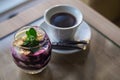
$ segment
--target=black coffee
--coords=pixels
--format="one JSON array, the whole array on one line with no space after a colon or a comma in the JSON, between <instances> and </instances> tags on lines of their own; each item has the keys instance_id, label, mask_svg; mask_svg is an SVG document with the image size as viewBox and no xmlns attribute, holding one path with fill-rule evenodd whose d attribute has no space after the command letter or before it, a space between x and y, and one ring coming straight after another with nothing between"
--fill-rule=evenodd
<instances>
[{"instance_id":1,"label":"black coffee","mask_svg":"<svg viewBox=\"0 0 120 80\"><path fill-rule=\"evenodd\" d=\"M50 18L50 22L53 26L54 25L58 27L62 27L65 28L66 27L70 27L76 24L76 18L72 15L68 13L58 13L54 15Z\"/></svg>"}]
</instances>

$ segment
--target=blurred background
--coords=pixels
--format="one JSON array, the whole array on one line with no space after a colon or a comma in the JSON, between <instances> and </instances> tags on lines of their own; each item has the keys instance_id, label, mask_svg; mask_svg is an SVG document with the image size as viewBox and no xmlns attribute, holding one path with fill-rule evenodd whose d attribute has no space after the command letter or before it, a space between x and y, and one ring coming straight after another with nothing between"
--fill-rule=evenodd
<instances>
[{"instance_id":1,"label":"blurred background","mask_svg":"<svg viewBox=\"0 0 120 80\"><path fill-rule=\"evenodd\" d=\"M105 17L115 24L120 27L120 0L80 0L82 1L89 6L97 11ZM0 0L0 22L4 21L13 17L19 13L20 12L27 9L28 8L33 7L31 6L36 5L42 2L43 1L45 0Z\"/></svg>"},{"instance_id":2,"label":"blurred background","mask_svg":"<svg viewBox=\"0 0 120 80\"><path fill-rule=\"evenodd\" d=\"M97 11L105 17L120 27L120 0L82 0L83 2Z\"/></svg>"},{"instance_id":3,"label":"blurred background","mask_svg":"<svg viewBox=\"0 0 120 80\"><path fill-rule=\"evenodd\" d=\"M41 2L45 0L0 0L0 22L2 22L13 17L19 13L31 7L40 3L43 3Z\"/></svg>"}]
</instances>

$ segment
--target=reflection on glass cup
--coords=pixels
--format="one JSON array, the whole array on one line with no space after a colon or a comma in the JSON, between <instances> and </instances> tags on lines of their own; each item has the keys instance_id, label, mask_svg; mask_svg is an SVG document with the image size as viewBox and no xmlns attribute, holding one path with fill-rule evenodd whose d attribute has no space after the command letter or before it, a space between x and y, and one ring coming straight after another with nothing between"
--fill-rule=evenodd
<instances>
[{"instance_id":1,"label":"reflection on glass cup","mask_svg":"<svg viewBox=\"0 0 120 80\"><path fill-rule=\"evenodd\" d=\"M21 29L15 34L13 43L12 47L12 51L11 49L12 53L13 59L16 65L25 72L27 73L34 74L41 72L46 66L48 63L50 59L51 55L51 44L49 39L47 35L43 30L36 27L30 26L29 27L25 27ZM35 34L36 32L36 36Z\"/></svg>"}]
</instances>

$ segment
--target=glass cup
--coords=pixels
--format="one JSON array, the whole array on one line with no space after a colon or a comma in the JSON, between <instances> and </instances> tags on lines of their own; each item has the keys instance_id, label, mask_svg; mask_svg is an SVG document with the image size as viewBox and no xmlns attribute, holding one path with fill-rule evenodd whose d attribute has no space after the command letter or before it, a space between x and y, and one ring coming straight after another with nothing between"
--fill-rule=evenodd
<instances>
[{"instance_id":1,"label":"glass cup","mask_svg":"<svg viewBox=\"0 0 120 80\"><path fill-rule=\"evenodd\" d=\"M41 29L37 27L31 26L26 27L22 28L15 34L13 43L12 47L12 51L11 49L12 53L13 59L16 65L22 70L27 73L32 74L36 74L40 72L45 69L46 66L50 60L51 54L51 44L49 39L46 33ZM20 46L20 44L22 44L26 37L25 34L26 36L26 31L30 29L30 28L34 28L36 30L37 34L37 38L39 42L39 45L32 47L27 46L27 47Z\"/></svg>"}]
</instances>

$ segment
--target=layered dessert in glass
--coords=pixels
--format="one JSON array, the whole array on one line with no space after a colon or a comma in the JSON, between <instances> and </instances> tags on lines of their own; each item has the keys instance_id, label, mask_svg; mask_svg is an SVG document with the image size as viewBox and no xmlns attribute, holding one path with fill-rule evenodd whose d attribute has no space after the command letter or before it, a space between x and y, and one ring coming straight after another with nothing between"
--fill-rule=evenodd
<instances>
[{"instance_id":1,"label":"layered dessert in glass","mask_svg":"<svg viewBox=\"0 0 120 80\"><path fill-rule=\"evenodd\" d=\"M46 33L41 29L35 26L28 26L30 27L25 27L21 29L15 34L12 48L12 54L14 61L19 68L26 72L31 74L35 74L40 72L45 68L49 61L51 56L51 44L49 39Z\"/></svg>"}]
</instances>

